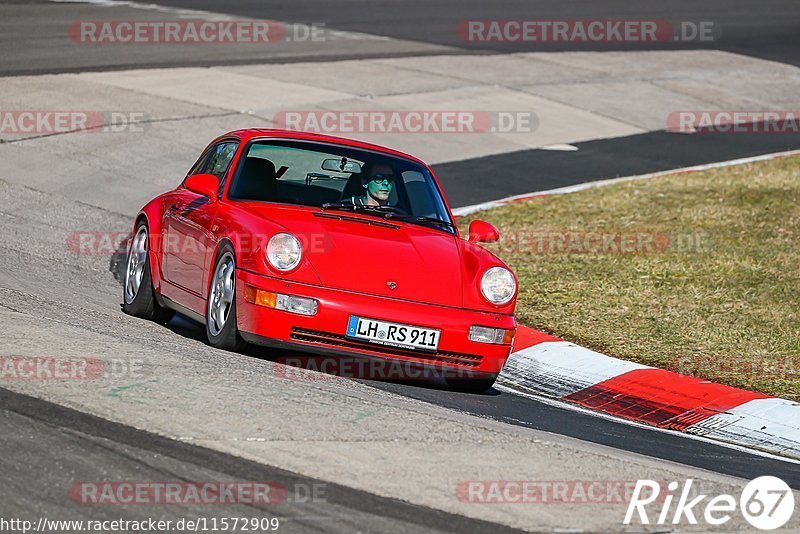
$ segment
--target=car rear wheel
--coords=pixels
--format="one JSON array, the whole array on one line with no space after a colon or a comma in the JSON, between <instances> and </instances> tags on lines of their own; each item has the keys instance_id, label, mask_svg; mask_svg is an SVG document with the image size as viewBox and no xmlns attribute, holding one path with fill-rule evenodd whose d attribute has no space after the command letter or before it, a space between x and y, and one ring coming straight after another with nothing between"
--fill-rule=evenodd
<instances>
[{"instance_id":1,"label":"car rear wheel","mask_svg":"<svg viewBox=\"0 0 800 534\"><path fill-rule=\"evenodd\" d=\"M241 349L245 344L237 328L236 311L236 266L233 252L227 244L221 249L214 268L208 298L206 316L206 332L210 344L215 347L233 351Z\"/></svg>"},{"instance_id":2,"label":"car rear wheel","mask_svg":"<svg viewBox=\"0 0 800 534\"><path fill-rule=\"evenodd\" d=\"M175 312L159 305L155 297L152 281L149 259L149 235L148 228L145 222L141 222L137 227L136 233L129 243L123 287L123 296L122 311L130 315L154 321L163 324L168 322Z\"/></svg>"}]
</instances>

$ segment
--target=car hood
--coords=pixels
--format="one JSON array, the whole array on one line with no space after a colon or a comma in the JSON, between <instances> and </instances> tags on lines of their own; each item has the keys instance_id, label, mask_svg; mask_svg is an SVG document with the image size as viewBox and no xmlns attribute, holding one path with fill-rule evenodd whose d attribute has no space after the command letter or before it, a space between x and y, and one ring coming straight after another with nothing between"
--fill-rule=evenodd
<instances>
[{"instance_id":1,"label":"car hood","mask_svg":"<svg viewBox=\"0 0 800 534\"><path fill-rule=\"evenodd\" d=\"M302 240L304 252L325 287L413 301L456 307L462 306L462 272L457 237L437 229L341 211L320 211L307 209L255 207Z\"/></svg>"}]
</instances>

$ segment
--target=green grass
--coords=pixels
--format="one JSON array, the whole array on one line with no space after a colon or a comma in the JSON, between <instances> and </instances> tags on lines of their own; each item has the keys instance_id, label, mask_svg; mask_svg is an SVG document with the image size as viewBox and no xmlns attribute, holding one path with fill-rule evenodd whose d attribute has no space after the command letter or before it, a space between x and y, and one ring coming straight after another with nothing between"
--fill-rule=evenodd
<instances>
[{"instance_id":1,"label":"green grass","mask_svg":"<svg viewBox=\"0 0 800 534\"><path fill-rule=\"evenodd\" d=\"M495 224L501 231L501 242L486 246L513 267L521 282L517 313L520 322L609 355L800 401L800 180L800 157L794 157L596 188L565 195L538 198L465 217L459 223L465 233L470 220L480 218ZM609 238L643 235L638 245L631 240L634 251L594 250L569 239L596 231ZM565 237L565 246L556 246L560 235Z\"/></svg>"}]
</instances>

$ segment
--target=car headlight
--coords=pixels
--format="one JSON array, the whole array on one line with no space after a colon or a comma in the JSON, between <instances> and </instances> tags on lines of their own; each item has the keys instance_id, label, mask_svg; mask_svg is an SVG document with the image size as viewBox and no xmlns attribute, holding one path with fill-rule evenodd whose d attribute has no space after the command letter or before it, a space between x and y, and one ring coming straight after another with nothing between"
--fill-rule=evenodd
<instances>
[{"instance_id":1,"label":"car headlight","mask_svg":"<svg viewBox=\"0 0 800 534\"><path fill-rule=\"evenodd\" d=\"M270 238L266 248L266 256L269 263L276 269L280 271L289 271L295 268L300 263L302 256L302 248L300 242L293 235L286 233L279 233Z\"/></svg>"},{"instance_id":2,"label":"car headlight","mask_svg":"<svg viewBox=\"0 0 800 534\"><path fill-rule=\"evenodd\" d=\"M516 283L512 274L509 270L503 267L491 267L483 275L481 281L481 292L486 299L493 304L500 305L508 303L512 298L516 290Z\"/></svg>"}]
</instances>

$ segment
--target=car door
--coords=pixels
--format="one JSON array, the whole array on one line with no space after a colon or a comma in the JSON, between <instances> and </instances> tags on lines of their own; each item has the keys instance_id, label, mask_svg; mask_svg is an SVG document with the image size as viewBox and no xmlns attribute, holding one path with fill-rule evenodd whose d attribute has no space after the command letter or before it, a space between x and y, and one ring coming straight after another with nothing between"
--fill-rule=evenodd
<instances>
[{"instance_id":1,"label":"car door","mask_svg":"<svg viewBox=\"0 0 800 534\"><path fill-rule=\"evenodd\" d=\"M172 204L164 211L164 243L163 266L165 278L172 284L197 297L204 298L208 278L207 267L216 245L213 227L219 204L186 189L179 189L173 198ZM207 173L216 175L222 181L238 146L237 141L223 141L213 146L205 160L195 167L190 174Z\"/></svg>"}]
</instances>

